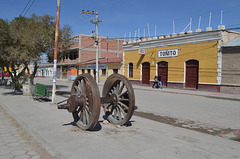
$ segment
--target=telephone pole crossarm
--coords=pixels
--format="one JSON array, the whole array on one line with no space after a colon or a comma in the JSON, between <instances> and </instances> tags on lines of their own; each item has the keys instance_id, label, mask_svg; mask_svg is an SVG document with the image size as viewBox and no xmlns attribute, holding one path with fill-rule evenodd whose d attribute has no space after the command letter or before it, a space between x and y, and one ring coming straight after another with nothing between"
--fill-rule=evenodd
<instances>
[{"instance_id":1,"label":"telephone pole crossarm","mask_svg":"<svg viewBox=\"0 0 240 159\"><path fill-rule=\"evenodd\" d=\"M85 14L98 15L98 12L94 12L94 11L91 12L87 11L87 12L83 10L82 10L81 14Z\"/></svg>"}]
</instances>

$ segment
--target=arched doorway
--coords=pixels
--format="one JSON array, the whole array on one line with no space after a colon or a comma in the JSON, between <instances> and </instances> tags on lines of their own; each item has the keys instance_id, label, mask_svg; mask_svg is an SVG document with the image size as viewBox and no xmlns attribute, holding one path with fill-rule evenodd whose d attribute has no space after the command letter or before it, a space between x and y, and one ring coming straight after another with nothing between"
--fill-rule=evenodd
<instances>
[{"instance_id":1,"label":"arched doorway","mask_svg":"<svg viewBox=\"0 0 240 159\"><path fill-rule=\"evenodd\" d=\"M96 79L96 69L93 70L94 76L95 81Z\"/></svg>"},{"instance_id":2,"label":"arched doorway","mask_svg":"<svg viewBox=\"0 0 240 159\"><path fill-rule=\"evenodd\" d=\"M162 61L160 62L158 62L158 75L162 74L161 75L162 85L165 86L167 86L168 76L168 62Z\"/></svg>"},{"instance_id":3,"label":"arched doorway","mask_svg":"<svg viewBox=\"0 0 240 159\"><path fill-rule=\"evenodd\" d=\"M131 79L133 76L133 63L129 63L129 71L128 75Z\"/></svg>"},{"instance_id":4,"label":"arched doorway","mask_svg":"<svg viewBox=\"0 0 240 159\"><path fill-rule=\"evenodd\" d=\"M145 62L143 63L142 64L142 84L149 84L150 76L150 63L149 62Z\"/></svg>"},{"instance_id":5,"label":"arched doorway","mask_svg":"<svg viewBox=\"0 0 240 159\"><path fill-rule=\"evenodd\" d=\"M199 66L199 61L195 60L190 60L186 62L186 75L185 79L186 77L185 87L188 88L193 88L198 89L198 82Z\"/></svg>"}]
</instances>

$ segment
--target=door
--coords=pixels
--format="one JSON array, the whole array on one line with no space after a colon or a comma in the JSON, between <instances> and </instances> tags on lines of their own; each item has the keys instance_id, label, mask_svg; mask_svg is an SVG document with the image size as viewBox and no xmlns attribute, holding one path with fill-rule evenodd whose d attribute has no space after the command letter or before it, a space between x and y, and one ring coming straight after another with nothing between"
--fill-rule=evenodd
<instances>
[{"instance_id":1,"label":"door","mask_svg":"<svg viewBox=\"0 0 240 159\"><path fill-rule=\"evenodd\" d=\"M188 88L193 88L198 89L198 80L199 66L199 62L196 60L190 60L186 62L186 80L185 87Z\"/></svg>"},{"instance_id":2,"label":"door","mask_svg":"<svg viewBox=\"0 0 240 159\"><path fill-rule=\"evenodd\" d=\"M60 69L62 68L58 67L57 68L57 78L60 78ZM51 75L52 75L52 74L51 73Z\"/></svg>"},{"instance_id":3,"label":"door","mask_svg":"<svg viewBox=\"0 0 240 159\"><path fill-rule=\"evenodd\" d=\"M133 76L133 63L129 63L129 77L132 78Z\"/></svg>"},{"instance_id":4,"label":"door","mask_svg":"<svg viewBox=\"0 0 240 159\"><path fill-rule=\"evenodd\" d=\"M165 86L167 86L168 76L168 62L162 61L163 62L159 62L158 65L158 75L162 74L161 75L162 85Z\"/></svg>"},{"instance_id":5,"label":"door","mask_svg":"<svg viewBox=\"0 0 240 159\"><path fill-rule=\"evenodd\" d=\"M63 69L62 72L62 79L67 79L67 75L68 67L67 66L63 66L62 69Z\"/></svg>"},{"instance_id":6,"label":"door","mask_svg":"<svg viewBox=\"0 0 240 159\"><path fill-rule=\"evenodd\" d=\"M150 63L146 62L145 61L142 65L142 84L149 84L150 78Z\"/></svg>"}]
</instances>

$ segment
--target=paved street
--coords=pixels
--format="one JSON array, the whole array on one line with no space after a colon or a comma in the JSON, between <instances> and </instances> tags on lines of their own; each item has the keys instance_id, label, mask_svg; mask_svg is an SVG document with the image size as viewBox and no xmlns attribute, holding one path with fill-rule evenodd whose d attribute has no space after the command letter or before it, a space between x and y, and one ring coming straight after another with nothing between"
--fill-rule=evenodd
<instances>
[{"instance_id":1,"label":"paved street","mask_svg":"<svg viewBox=\"0 0 240 159\"><path fill-rule=\"evenodd\" d=\"M240 96L234 95L230 95L236 99L234 100L225 100L217 98L220 93L204 92L192 91L173 89L153 89L149 86L150 87L134 85L136 100L136 104L138 107L138 112L151 113L157 116L162 117L168 117L168 119L174 120L177 125L182 127L193 128L199 131L203 131L207 133L212 133L216 135L227 133L231 131L236 131L240 129L240 106ZM72 81L58 81L59 85L57 91L70 91L71 89ZM47 85L51 85L51 78L36 78L36 81L47 84ZM102 92L103 81L99 85L100 92ZM170 124L172 122L167 122ZM224 95L228 94L221 94Z\"/></svg>"},{"instance_id":2,"label":"paved street","mask_svg":"<svg viewBox=\"0 0 240 159\"><path fill-rule=\"evenodd\" d=\"M94 131L83 131L78 128L72 123L73 119L71 114L64 110L58 110L55 105L50 104L50 102L41 102L35 101L25 96L15 94L9 88L0 87L0 105L23 126L23 127L49 154L55 158L67 158L72 159L85 158L150 158L179 159L194 158L200 159L204 158L215 159L240 158L239 150L240 148L240 143L229 139L229 137L222 137L211 135L210 131L207 133L198 132L198 130L193 131L197 125L207 126L206 130L213 130L213 128L227 129L226 124L219 122L225 110L227 115L222 117L228 120L233 131L238 129L238 123L232 122L233 118L240 120L230 114L239 113L238 102L239 96L219 94L219 97L223 96L229 100L216 99L216 93L196 92L192 91L191 95L186 91L166 89L160 90L153 90L149 87L139 86L134 86L136 98L136 104L139 108L136 112L141 113L132 117L130 126L117 127L111 124L103 124L103 114L100 114L99 123ZM58 87L57 91L70 91L72 82L62 81L57 82ZM165 122L157 122L160 117L168 117L167 119L183 124L179 126ZM37 78L35 82L45 83L51 86L51 79ZM61 96L57 96L57 102L67 98ZM156 116L155 120L149 120L150 116ZM235 109L230 111L223 106L225 105L229 106L229 109ZM102 84L99 87L101 93ZM188 125L192 126L190 131ZM140 117L143 114L146 118ZM208 106L212 109L207 110ZM185 121L194 121L188 123ZM151 114L144 114L146 112Z\"/></svg>"},{"instance_id":3,"label":"paved street","mask_svg":"<svg viewBox=\"0 0 240 159\"><path fill-rule=\"evenodd\" d=\"M240 102L238 101L224 100L220 99L208 98L200 96L195 96L191 95L181 94L165 93L160 90L156 91L149 91L137 90L135 91L137 98L136 103L139 107L139 111L143 112L147 112L162 116L170 117L177 120L175 121L184 125L191 123L191 126L195 128L200 128L209 130L210 133L215 130L230 129L240 129Z\"/></svg>"}]
</instances>

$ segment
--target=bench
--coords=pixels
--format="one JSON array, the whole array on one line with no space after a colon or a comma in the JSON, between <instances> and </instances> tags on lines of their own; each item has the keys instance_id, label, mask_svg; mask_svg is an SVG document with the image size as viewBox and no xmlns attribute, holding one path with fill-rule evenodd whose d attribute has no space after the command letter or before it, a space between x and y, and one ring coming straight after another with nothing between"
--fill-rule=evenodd
<instances>
[{"instance_id":1,"label":"bench","mask_svg":"<svg viewBox=\"0 0 240 159\"><path fill-rule=\"evenodd\" d=\"M9 79L3 79L5 80L0 79L0 85L7 86L8 80Z\"/></svg>"},{"instance_id":2,"label":"bench","mask_svg":"<svg viewBox=\"0 0 240 159\"><path fill-rule=\"evenodd\" d=\"M52 95L50 94L52 93L48 92L47 85L38 83L35 84L35 89L32 93L32 96L34 97L47 98Z\"/></svg>"},{"instance_id":3,"label":"bench","mask_svg":"<svg viewBox=\"0 0 240 159\"><path fill-rule=\"evenodd\" d=\"M11 81L10 82L10 88L15 91L15 83Z\"/></svg>"}]
</instances>

